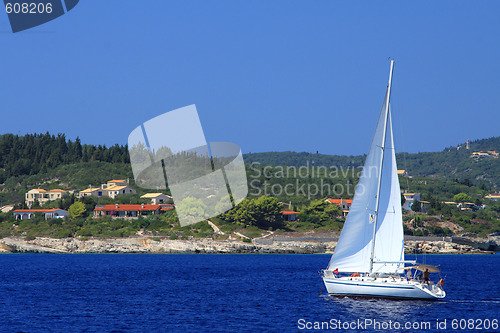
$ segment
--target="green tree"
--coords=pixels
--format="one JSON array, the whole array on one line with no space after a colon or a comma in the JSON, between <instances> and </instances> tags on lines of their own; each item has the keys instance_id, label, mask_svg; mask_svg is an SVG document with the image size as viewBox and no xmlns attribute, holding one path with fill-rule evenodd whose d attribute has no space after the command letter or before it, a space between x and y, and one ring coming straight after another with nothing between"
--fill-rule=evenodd
<instances>
[{"instance_id":1,"label":"green tree","mask_svg":"<svg viewBox=\"0 0 500 333\"><path fill-rule=\"evenodd\" d=\"M262 196L256 199L245 199L236 207L220 215L221 218L227 222L235 223L241 226L256 226L263 229L268 229L269 227L276 228L280 228L283 224L283 220L281 212L281 206L277 198L265 196Z\"/></svg>"},{"instance_id":2,"label":"green tree","mask_svg":"<svg viewBox=\"0 0 500 333\"><path fill-rule=\"evenodd\" d=\"M75 198L73 194L65 194L61 199L61 203L60 208L63 209L68 210L71 205L75 202Z\"/></svg>"},{"instance_id":3,"label":"green tree","mask_svg":"<svg viewBox=\"0 0 500 333\"><path fill-rule=\"evenodd\" d=\"M469 202L473 199L470 196L463 192L458 194L453 197L453 201L457 202L458 203Z\"/></svg>"},{"instance_id":4,"label":"green tree","mask_svg":"<svg viewBox=\"0 0 500 333\"><path fill-rule=\"evenodd\" d=\"M415 212L420 212L421 210L421 205L419 201L416 200L415 199L411 205L411 210Z\"/></svg>"},{"instance_id":5,"label":"green tree","mask_svg":"<svg viewBox=\"0 0 500 333\"><path fill-rule=\"evenodd\" d=\"M79 199L85 206L85 208L86 212L92 212L94 209L96 205L96 197L92 196L83 196L83 197Z\"/></svg>"},{"instance_id":6,"label":"green tree","mask_svg":"<svg viewBox=\"0 0 500 333\"><path fill-rule=\"evenodd\" d=\"M202 200L191 197L187 197L182 200L180 204L176 208L177 212L179 216L182 216L191 221L194 222L199 220L199 217L204 216L207 212L207 207Z\"/></svg>"},{"instance_id":7,"label":"green tree","mask_svg":"<svg viewBox=\"0 0 500 333\"><path fill-rule=\"evenodd\" d=\"M41 206L38 200L39 199L35 199L33 202L32 206L31 204L31 209L37 209L41 208Z\"/></svg>"},{"instance_id":8,"label":"green tree","mask_svg":"<svg viewBox=\"0 0 500 333\"><path fill-rule=\"evenodd\" d=\"M318 217L317 221L322 224L332 219L340 214L340 210L338 206L325 201L324 199L317 199L319 200L314 200L306 207L301 211L302 218L306 217L303 215L310 215ZM309 217L308 220L312 220ZM299 215L299 220L301 217Z\"/></svg>"},{"instance_id":9,"label":"green tree","mask_svg":"<svg viewBox=\"0 0 500 333\"><path fill-rule=\"evenodd\" d=\"M79 201L74 202L69 208L70 217L75 218L82 216L86 211L85 204Z\"/></svg>"},{"instance_id":10,"label":"green tree","mask_svg":"<svg viewBox=\"0 0 500 333\"><path fill-rule=\"evenodd\" d=\"M255 225L258 227L268 229L266 228L272 227L276 228L281 226L283 220L281 212L282 208L277 198L265 196L261 196L254 201L256 212L255 217L256 221Z\"/></svg>"}]
</instances>

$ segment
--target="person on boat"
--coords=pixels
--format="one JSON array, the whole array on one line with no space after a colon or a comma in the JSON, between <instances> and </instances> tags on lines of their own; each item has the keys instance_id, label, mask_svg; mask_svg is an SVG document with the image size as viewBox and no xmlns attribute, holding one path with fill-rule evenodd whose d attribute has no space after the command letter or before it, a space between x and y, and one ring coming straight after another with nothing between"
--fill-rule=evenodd
<instances>
[{"instance_id":1,"label":"person on boat","mask_svg":"<svg viewBox=\"0 0 500 333\"><path fill-rule=\"evenodd\" d=\"M406 277L407 281L411 281L412 277L411 273L411 269L408 269L406 275Z\"/></svg>"},{"instance_id":2,"label":"person on boat","mask_svg":"<svg viewBox=\"0 0 500 333\"><path fill-rule=\"evenodd\" d=\"M429 282L430 273L427 267L426 270L425 270L423 275L424 281L424 282L428 284Z\"/></svg>"}]
</instances>

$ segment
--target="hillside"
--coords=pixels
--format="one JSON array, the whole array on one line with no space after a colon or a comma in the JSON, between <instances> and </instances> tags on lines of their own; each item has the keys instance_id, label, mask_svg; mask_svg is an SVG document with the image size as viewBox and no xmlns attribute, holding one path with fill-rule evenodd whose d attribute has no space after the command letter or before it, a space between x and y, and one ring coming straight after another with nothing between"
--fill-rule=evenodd
<instances>
[{"instance_id":1,"label":"hillside","mask_svg":"<svg viewBox=\"0 0 500 333\"><path fill-rule=\"evenodd\" d=\"M79 139L74 141L66 140L64 134L52 135L48 133L19 136L10 134L0 135L0 206L10 203L22 202L25 191L37 186L78 190L102 183L109 179L119 177L132 179L133 175L129 162L127 146L117 146L110 147L81 144ZM327 197L352 197L352 191L341 194L335 191L334 185L339 184L353 188L359 175L359 168L363 165L365 156L344 156L289 152L248 153L244 157L246 163L250 195L255 196L265 194L274 196L285 202L293 201L297 205L305 204L313 198ZM433 152L410 154L400 152L397 156L399 168L407 170L412 179L402 183L402 188L412 191L428 192L447 200L460 192L465 192L473 196L480 194L479 190L494 192L500 190L500 158L471 158L471 153L477 151L500 150L500 137L474 141L470 143L470 149L466 150L463 144L459 150L455 147L447 148L440 152ZM322 191L314 195L301 195L299 186L320 186L325 183L330 184L331 192ZM352 171L334 177L313 173L316 167L333 167ZM282 174L283 166L307 166L308 177L301 177L290 173ZM271 193L272 186L283 188L288 184L294 184L291 196L282 191L278 193ZM262 173L264 166L277 166L271 169L272 178ZM135 187L133 180L131 185L141 192L140 188ZM258 162L260 166L253 163Z\"/></svg>"},{"instance_id":2,"label":"hillside","mask_svg":"<svg viewBox=\"0 0 500 333\"><path fill-rule=\"evenodd\" d=\"M52 174L52 171L63 165L72 165L81 163L102 162L118 165L127 165L129 161L127 146L116 145L111 147L82 144L78 138L73 142L66 139L64 134L53 135L46 133L21 136L10 134L0 135L0 184L22 181L27 176L37 176L43 174ZM465 150L465 144L459 144L460 150L455 147L449 147L440 152L404 153L398 153L397 158L399 169L406 169L409 175L416 177L429 177L450 180L463 180L470 179L476 186L484 183L493 190L500 190L500 158L470 158L472 152L493 150L500 153L500 137L470 141L470 150ZM344 168L359 168L364 164L365 155L351 156L328 155L303 152L268 152L244 154L245 164L258 163L263 165L286 166L318 166Z\"/></svg>"},{"instance_id":3,"label":"hillside","mask_svg":"<svg viewBox=\"0 0 500 333\"><path fill-rule=\"evenodd\" d=\"M484 184L493 191L500 189L500 158L471 158L472 152L493 150L500 153L500 137L470 141L470 150L465 149L465 144L459 145L460 149L456 147L449 147L440 152L402 153L397 154L398 165L400 169L406 169L409 175L415 177L429 177L447 180L464 180L469 179L473 184L478 185ZM343 156L319 154L300 152L282 152L252 153L244 155L245 162L249 164L254 163L259 163L263 165L308 166L319 166L345 168L355 168L362 167L366 156Z\"/></svg>"},{"instance_id":4,"label":"hillside","mask_svg":"<svg viewBox=\"0 0 500 333\"><path fill-rule=\"evenodd\" d=\"M148 191L135 186L126 146L107 146L82 145L79 140L66 140L63 134L55 136L47 133L22 136L9 134L0 136L0 206L16 204L19 209L24 205L24 194L33 187L48 190L58 188L77 192L91 185L99 185L109 180L131 178L130 186L137 190L137 194L119 196L115 199L87 197L81 200L71 195L51 202L46 206L67 209L78 200L84 203L86 212L83 218L75 217L62 224L58 221L38 219L34 224L30 219L17 224L12 214L0 213L0 237L20 234L32 239L39 236L62 237L78 236L121 237L134 235L145 230L151 235L186 239L190 237L210 237L212 228L203 222L189 227L180 227L174 210L157 218L152 216L132 223L119 219L93 220L90 215L96 204L120 204L143 203L139 196ZM344 218L341 210L326 202L324 198L352 198L365 156L332 156L306 153L282 152L251 154L245 156L249 186L248 198L236 208L211 219L223 232L241 234L251 238L260 237L265 230L339 232L342 228ZM500 137L472 142L470 150L451 147L440 152L412 154L399 154L398 160L412 177L401 177L401 186L404 190L421 193L421 199L429 203L428 214L415 217L413 213L405 213L405 233L412 235L447 235L453 232L474 234L484 236L500 232L500 205L484 199L485 194L499 188L499 158L470 158L472 151L500 150ZM454 200L459 193L478 206L489 205L486 209L468 212L441 203ZM280 213L284 203L290 204L289 209L300 212L298 221L286 223Z\"/></svg>"}]
</instances>

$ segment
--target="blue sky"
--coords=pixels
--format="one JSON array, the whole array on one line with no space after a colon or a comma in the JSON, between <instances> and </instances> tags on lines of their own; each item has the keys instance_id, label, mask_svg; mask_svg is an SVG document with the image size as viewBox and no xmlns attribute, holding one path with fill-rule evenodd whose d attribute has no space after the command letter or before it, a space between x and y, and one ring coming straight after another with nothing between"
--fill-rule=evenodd
<instances>
[{"instance_id":1,"label":"blue sky","mask_svg":"<svg viewBox=\"0 0 500 333\"><path fill-rule=\"evenodd\" d=\"M79 136L84 143L101 144L125 144L129 133L141 123L165 112L191 104L196 104L207 140L236 142L246 152L281 151L289 150L348 155L363 154L367 151L383 99L388 77L390 56L396 59L392 106L398 151L436 151L465 141L500 135L500 2L446 1L257 1L178 1L84 0L64 16L36 28L15 34L11 33L6 14L0 14L1 66L1 112L0 133L64 132L71 140Z\"/></svg>"}]
</instances>

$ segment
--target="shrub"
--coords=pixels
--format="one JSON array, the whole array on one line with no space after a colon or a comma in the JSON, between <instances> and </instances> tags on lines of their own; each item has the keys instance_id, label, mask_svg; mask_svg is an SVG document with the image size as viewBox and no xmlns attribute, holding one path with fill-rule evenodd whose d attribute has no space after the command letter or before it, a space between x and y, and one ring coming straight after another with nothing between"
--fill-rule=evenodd
<instances>
[{"instance_id":1,"label":"shrub","mask_svg":"<svg viewBox=\"0 0 500 333\"><path fill-rule=\"evenodd\" d=\"M26 241L30 241L36 239L36 238L37 237L32 234L28 234L25 238L24 240Z\"/></svg>"}]
</instances>

